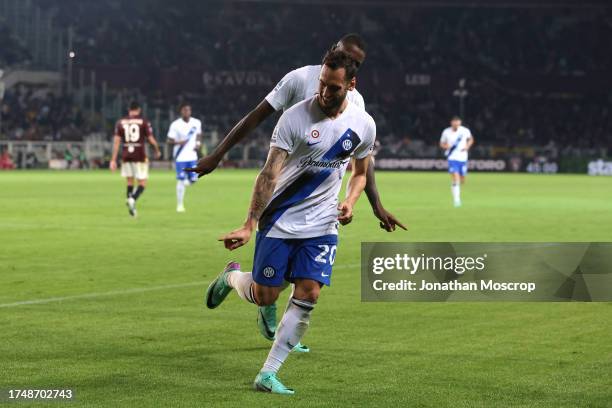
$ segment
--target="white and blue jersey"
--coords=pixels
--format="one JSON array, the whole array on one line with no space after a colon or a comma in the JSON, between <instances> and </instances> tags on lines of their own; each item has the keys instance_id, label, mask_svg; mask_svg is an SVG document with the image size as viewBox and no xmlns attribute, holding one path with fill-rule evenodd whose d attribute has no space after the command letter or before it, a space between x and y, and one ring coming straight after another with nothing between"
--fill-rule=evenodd
<instances>
[{"instance_id":1,"label":"white and blue jersey","mask_svg":"<svg viewBox=\"0 0 612 408\"><path fill-rule=\"evenodd\" d=\"M253 276L255 281L265 286L281 286L284 279L307 278L329 285L332 265L335 257L338 229L338 196L350 158L364 159L370 154L375 140L376 130L374 120L362 109L350 101L344 112L334 119L328 118L321 110L315 96L293 106L282 115L272 135L271 146L283 149L288 153L273 194L259 221L255 254Z\"/></svg>"},{"instance_id":2,"label":"white and blue jersey","mask_svg":"<svg viewBox=\"0 0 612 408\"><path fill-rule=\"evenodd\" d=\"M315 96L293 106L282 115L272 135L271 146L286 150L289 154L282 169L271 200L265 210L260 221L259 230L269 237L280 238L308 238L337 233L337 214L338 195L351 155L361 160L369 155L375 140L375 122L368 113L349 102L344 112L338 118L330 119L321 110Z\"/></svg>"},{"instance_id":3,"label":"white and blue jersey","mask_svg":"<svg viewBox=\"0 0 612 408\"><path fill-rule=\"evenodd\" d=\"M445 153L449 166L449 173L458 173L464 177L467 173L467 169L468 153L466 149L468 140L472 138L472 135L469 129L463 126L459 126L455 131L451 126L443 130L441 137L440 142L448 144L450 146Z\"/></svg>"},{"instance_id":4,"label":"white and blue jersey","mask_svg":"<svg viewBox=\"0 0 612 408\"><path fill-rule=\"evenodd\" d=\"M174 121L170 126L168 133L168 138L178 142L187 141L182 145L175 145L173 149L173 158L177 175L177 179L183 180L188 177L193 181L197 180L197 173L186 173L183 169L196 166L198 158L196 150L196 145L197 139L202 131L201 121L192 117L187 122L181 118Z\"/></svg>"}]
</instances>

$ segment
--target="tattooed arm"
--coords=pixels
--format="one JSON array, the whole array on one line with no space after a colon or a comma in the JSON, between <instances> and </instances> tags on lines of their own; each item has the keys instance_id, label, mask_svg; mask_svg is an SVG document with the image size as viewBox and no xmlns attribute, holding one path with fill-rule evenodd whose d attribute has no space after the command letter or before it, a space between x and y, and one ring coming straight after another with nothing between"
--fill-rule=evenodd
<instances>
[{"instance_id":1,"label":"tattooed arm","mask_svg":"<svg viewBox=\"0 0 612 408\"><path fill-rule=\"evenodd\" d=\"M225 247L230 250L236 249L246 244L250 239L251 235L263 213L275 189L276 183L284 162L288 154L286 151L276 147L271 147L267 160L256 180L246 221L242 227L227 234L219 239L224 242Z\"/></svg>"}]
</instances>

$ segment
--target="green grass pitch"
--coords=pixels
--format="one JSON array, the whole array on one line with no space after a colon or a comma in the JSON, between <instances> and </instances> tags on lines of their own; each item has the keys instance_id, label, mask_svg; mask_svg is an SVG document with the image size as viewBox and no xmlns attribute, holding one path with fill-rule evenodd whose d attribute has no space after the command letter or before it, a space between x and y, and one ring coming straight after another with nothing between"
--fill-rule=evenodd
<instances>
[{"instance_id":1,"label":"green grass pitch","mask_svg":"<svg viewBox=\"0 0 612 408\"><path fill-rule=\"evenodd\" d=\"M185 215L175 213L175 182L171 171L152 171L148 189L139 201L139 219L129 219L124 203L124 182L116 172L0 172L0 388L74 388L78 407L332 406L483 407L612 407L612 303L413 303L381 304L360 302L359 250L361 241L607 241L612 238L612 178L471 173L463 190L464 207L455 210L451 205L448 175L444 173L377 173L384 205L409 225L409 232L386 233L379 228L364 196L357 206L353 225L342 228L331 288L324 289L303 342L313 349L309 355L290 355L279 377L298 392L292 398L252 392L251 384L271 345L257 333L255 309L232 294L220 308L210 311L203 306L204 289L229 259L235 258L250 270L253 244L229 254L216 239L243 222L256 171L217 171L187 191Z\"/></svg>"}]
</instances>

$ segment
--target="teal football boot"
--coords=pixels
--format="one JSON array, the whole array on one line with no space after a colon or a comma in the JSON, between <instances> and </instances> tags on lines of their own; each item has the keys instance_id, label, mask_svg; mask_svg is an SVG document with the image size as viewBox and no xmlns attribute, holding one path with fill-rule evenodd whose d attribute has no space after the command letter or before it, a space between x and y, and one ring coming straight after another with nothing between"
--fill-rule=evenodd
<instances>
[{"instance_id":1,"label":"teal football boot","mask_svg":"<svg viewBox=\"0 0 612 408\"><path fill-rule=\"evenodd\" d=\"M254 389L258 391L267 392L277 394L289 395L293 395L295 391L283 385L273 372L260 372L257 376L253 384Z\"/></svg>"},{"instance_id":2,"label":"teal football boot","mask_svg":"<svg viewBox=\"0 0 612 408\"><path fill-rule=\"evenodd\" d=\"M240 271L240 264L232 261L228 263L223 271L212 281L207 290L206 295L206 305L209 309L213 309L219 306L231 291L232 287L227 283L227 275L232 271Z\"/></svg>"},{"instance_id":3,"label":"teal football boot","mask_svg":"<svg viewBox=\"0 0 612 408\"><path fill-rule=\"evenodd\" d=\"M276 325L276 313L277 309L276 304L268 306L264 306L258 307L257 323L261 335L268 340L274 341L275 337ZM308 353L310 350L308 346L298 343L292 350L292 352Z\"/></svg>"},{"instance_id":4,"label":"teal football boot","mask_svg":"<svg viewBox=\"0 0 612 408\"><path fill-rule=\"evenodd\" d=\"M257 322L259 330L262 336L267 339L271 341L275 340L276 322L276 315L277 309L276 304L273 304L269 306L262 306L258 307Z\"/></svg>"},{"instance_id":5,"label":"teal football boot","mask_svg":"<svg viewBox=\"0 0 612 408\"><path fill-rule=\"evenodd\" d=\"M292 350L292 352L305 353L311 352L310 351L309 347L298 342L298 343Z\"/></svg>"}]
</instances>

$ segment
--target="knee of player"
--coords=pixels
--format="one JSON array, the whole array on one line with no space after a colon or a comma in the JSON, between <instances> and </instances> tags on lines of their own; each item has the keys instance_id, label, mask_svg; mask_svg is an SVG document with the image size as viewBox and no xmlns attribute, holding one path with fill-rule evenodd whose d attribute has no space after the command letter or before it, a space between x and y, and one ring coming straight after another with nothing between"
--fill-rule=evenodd
<instances>
[{"instance_id":1,"label":"knee of player","mask_svg":"<svg viewBox=\"0 0 612 408\"><path fill-rule=\"evenodd\" d=\"M257 304L260 306L270 306L276 303L278 296L267 295L257 296Z\"/></svg>"},{"instance_id":2,"label":"knee of player","mask_svg":"<svg viewBox=\"0 0 612 408\"><path fill-rule=\"evenodd\" d=\"M296 283L296 287L294 293L294 298L307 301L311 303L316 303L320 294L320 285L316 282L310 282L312 283L302 284Z\"/></svg>"},{"instance_id":3,"label":"knee of player","mask_svg":"<svg viewBox=\"0 0 612 408\"><path fill-rule=\"evenodd\" d=\"M255 295L258 306L269 306L275 303L278 297L278 292L270 288L258 286L255 291Z\"/></svg>"}]
</instances>

